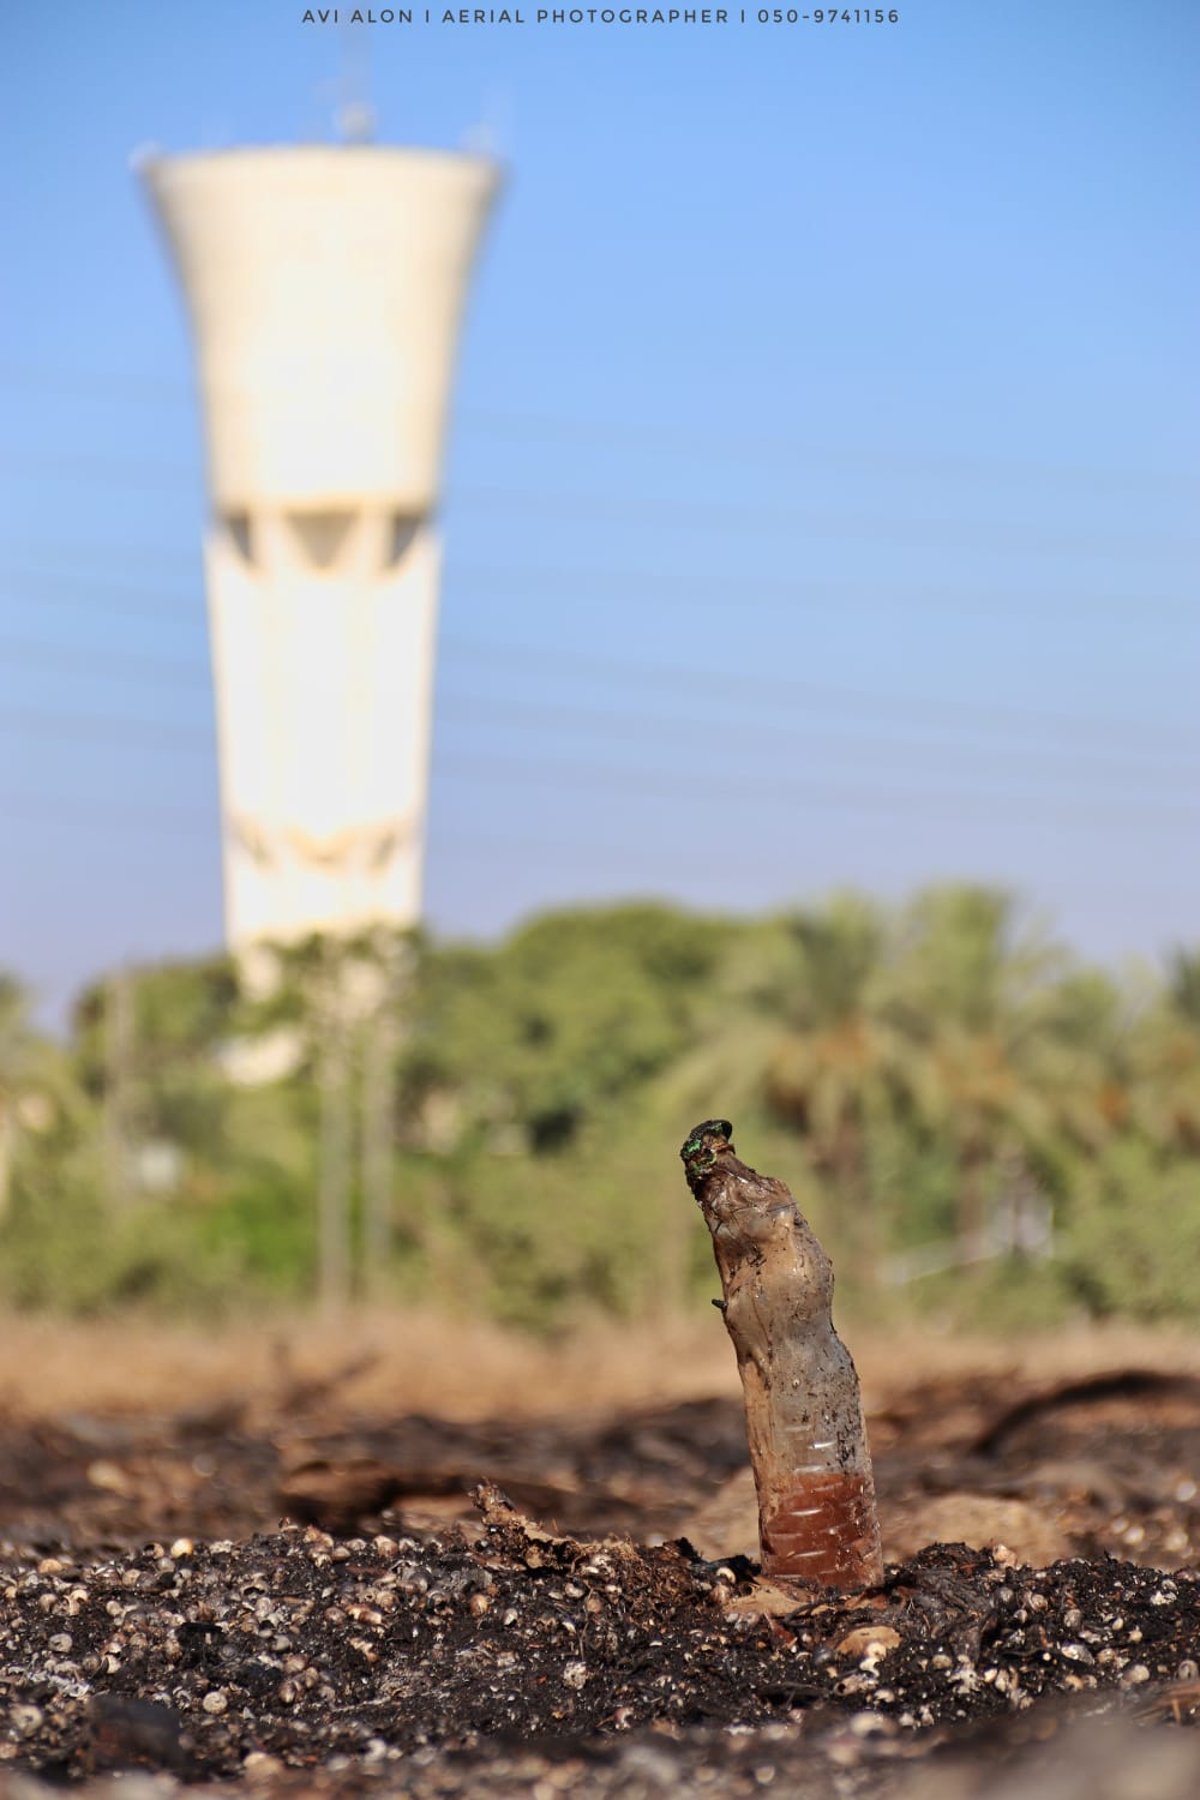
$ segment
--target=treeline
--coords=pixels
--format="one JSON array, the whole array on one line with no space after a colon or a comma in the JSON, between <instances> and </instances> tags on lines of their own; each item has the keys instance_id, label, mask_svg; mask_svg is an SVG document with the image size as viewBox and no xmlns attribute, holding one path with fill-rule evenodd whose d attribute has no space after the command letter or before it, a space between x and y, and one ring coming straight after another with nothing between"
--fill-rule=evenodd
<instances>
[{"instance_id":1,"label":"treeline","mask_svg":"<svg viewBox=\"0 0 1200 1800\"><path fill-rule=\"evenodd\" d=\"M588 1310L631 1318L690 1304L712 1285L709 1250L680 1175L677 1147L699 1117L731 1116L746 1160L785 1177L836 1259L842 1297L880 1312L922 1307L959 1320L1034 1323L1073 1314L1175 1317L1200 1305L1200 953L1179 949L1158 969L1115 975L1080 963L1001 891L947 885L890 910L856 894L758 920L708 916L645 903L537 917L496 946L442 945L417 935L280 947L239 972L226 958L116 972L81 995L66 1044L36 1033L20 983L0 978L0 1297L17 1307L89 1311L130 1303L208 1311L276 1300L423 1302L549 1330Z\"/></svg>"}]
</instances>

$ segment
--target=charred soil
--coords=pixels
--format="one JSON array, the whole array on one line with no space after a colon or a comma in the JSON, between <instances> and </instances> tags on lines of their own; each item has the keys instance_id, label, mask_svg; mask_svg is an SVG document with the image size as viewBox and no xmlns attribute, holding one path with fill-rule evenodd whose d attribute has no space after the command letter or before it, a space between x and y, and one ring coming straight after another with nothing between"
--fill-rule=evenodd
<instances>
[{"instance_id":1,"label":"charred soil","mask_svg":"<svg viewBox=\"0 0 1200 1800\"><path fill-rule=\"evenodd\" d=\"M122 1770L122 1792L163 1794L197 1781L266 1794L322 1791L425 1796L788 1792L814 1796L1100 1796L1132 1760L1165 1800L1200 1791L1200 1734L1178 1729L1200 1715L1200 1388L1185 1377L1143 1368L998 1394L994 1380L962 1376L901 1394L870 1421L889 1564L885 1583L866 1595L800 1594L762 1579L729 1523L725 1555L711 1541L714 1491L743 1505L745 1446L737 1401L710 1400L609 1416L468 1425L426 1417L340 1421L327 1394L256 1422L234 1404L197 1415L0 1422L0 1768L22 1796L44 1784L106 1784Z\"/></svg>"}]
</instances>

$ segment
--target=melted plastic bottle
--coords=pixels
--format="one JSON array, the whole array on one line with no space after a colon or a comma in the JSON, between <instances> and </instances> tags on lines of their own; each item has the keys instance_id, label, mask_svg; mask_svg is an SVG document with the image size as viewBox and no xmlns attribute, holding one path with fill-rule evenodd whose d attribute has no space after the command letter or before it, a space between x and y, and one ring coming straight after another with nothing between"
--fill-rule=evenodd
<instances>
[{"instance_id":1,"label":"melted plastic bottle","mask_svg":"<svg viewBox=\"0 0 1200 1800\"><path fill-rule=\"evenodd\" d=\"M730 1122L710 1119L692 1132L681 1151L687 1178L711 1233L725 1298L718 1303L735 1349L744 1390L748 1440L757 1492L763 1573L837 1588L862 1588L882 1580L883 1567L872 1472L855 1367L832 1324L832 1266L783 1182L756 1174L734 1154Z\"/></svg>"}]
</instances>

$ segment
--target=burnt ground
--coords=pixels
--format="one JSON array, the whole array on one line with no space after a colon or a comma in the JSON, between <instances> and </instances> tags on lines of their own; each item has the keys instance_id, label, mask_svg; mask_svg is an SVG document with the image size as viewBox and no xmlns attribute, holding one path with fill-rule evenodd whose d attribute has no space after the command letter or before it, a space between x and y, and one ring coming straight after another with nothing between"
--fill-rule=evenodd
<instances>
[{"instance_id":1,"label":"burnt ground","mask_svg":"<svg viewBox=\"0 0 1200 1800\"><path fill-rule=\"evenodd\" d=\"M614 1415L466 1424L422 1416L344 1420L332 1382L280 1393L266 1409L231 1402L196 1413L0 1422L0 1791L30 1797L80 1782L144 1798L200 1781L267 1795L320 1792L454 1796L688 1793L1011 1800L1172 1800L1199 1793L1200 1625L1200 1381L1148 1367L1051 1387L958 1376L910 1388L870 1420L890 1572L876 1594L801 1598L761 1583L751 1560L741 1407L719 1398Z\"/></svg>"}]
</instances>

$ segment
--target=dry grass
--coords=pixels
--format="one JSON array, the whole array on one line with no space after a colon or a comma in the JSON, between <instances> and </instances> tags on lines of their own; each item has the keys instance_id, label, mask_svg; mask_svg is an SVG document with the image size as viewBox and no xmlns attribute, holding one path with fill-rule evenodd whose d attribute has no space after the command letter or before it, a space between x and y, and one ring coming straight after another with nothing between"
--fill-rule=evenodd
<instances>
[{"instance_id":1,"label":"dry grass","mask_svg":"<svg viewBox=\"0 0 1200 1800\"><path fill-rule=\"evenodd\" d=\"M335 1384L336 1403L349 1414L428 1412L459 1420L640 1406L739 1391L732 1353L719 1321L700 1310L697 1319L653 1329L593 1324L550 1346L482 1325L467 1325L436 1316L361 1313L339 1326L294 1316L203 1329L129 1319L84 1323L9 1317L0 1333L0 1411L22 1419L73 1412L181 1411L237 1396L268 1409L296 1382L363 1364ZM1122 1326L1022 1336L1019 1342L945 1336L919 1327L859 1328L845 1331L859 1365L869 1408L924 1380L973 1373L1061 1380L1108 1368L1147 1366L1200 1372L1200 1336L1184 1332Z\"/></svg>"},{"instance_id":2,"label":"dry grass","mask_svg":"<svg viewBox=\"0 0 1200 1800\"><path fill-rule=\"evenodd\" d=\"M464 1419L650 1403L736 1389L736 1374L721 1330L619 1331L610 1324L585 1328L551 1345L482 1324L465 1324L434 1315L357 1313L341 1325L296 1315L198 1329L135 1319L84 1323L47 1319L8 1319L0 1336L0 1411L29 1418L71 1411L176 1411L239 1395L264 1406L293 1385L362 1364L335 1384L341 1403L352 1413L424 1411Z\"/></svg>"}]
</instances>

